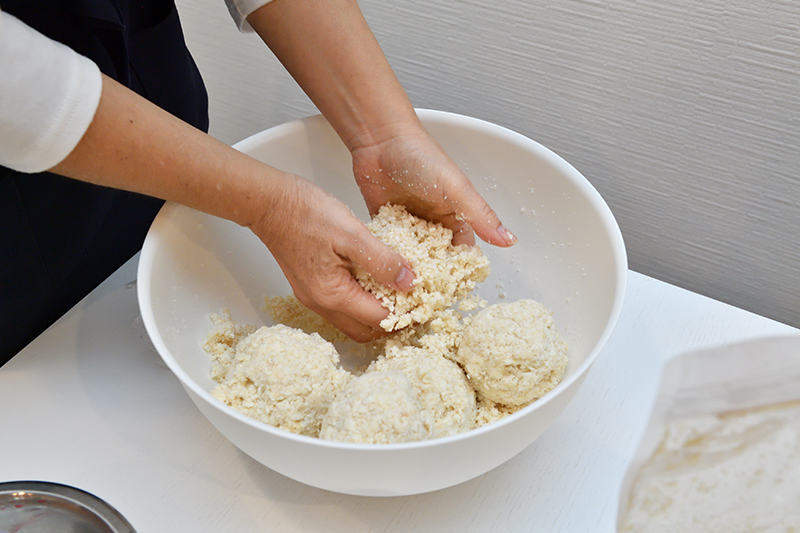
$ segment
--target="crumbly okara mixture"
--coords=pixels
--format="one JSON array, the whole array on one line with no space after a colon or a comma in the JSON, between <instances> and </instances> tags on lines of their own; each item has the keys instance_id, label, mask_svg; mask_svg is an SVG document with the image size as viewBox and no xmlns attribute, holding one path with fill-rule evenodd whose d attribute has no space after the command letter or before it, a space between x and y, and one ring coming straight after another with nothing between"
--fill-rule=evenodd
<instances>
[{"instance_id":1,"label":"crumbly okara mixture","mask_svg":"<svg viewBox=\"0 0 800 533\"><path fill-rule=\"evenodd\" d=\"M667 423L661 444L639 473L631 491L628 509L623 518L620 531L628 533L671 532L781 532L800 531L800 401L723 414L681 418Z\"/></svg>"},{"instance_id":2,"label":"crumbly okara mixture","mask_svg":"<svg viewBox=\"0 0 800 533\"><path fill-rule=\"evenodd\" d=\"M423 407L410 379L401 373L393 371L377 371L364 374L354 379L335 400L328 410L319 435L322 439L356 443L383 444L425 440L432 435L433 424L430 412Z\"/></svg>"},{"instance_id":3,"label":"crumbly okara mixture","mask_svg":"<svg viewBox=\"0 0 800 533\"><path fill-rule=\"evenodd\" d=\"M218 382L222 380L228 372L236 355L236 348L239 342L258 328L252 326L235 322L227 309L220 314L211 314L212 328L202 344L203 349L212 356L212 363L211 378Z\"/></svg>"},{"instance_id":4,"label":"crumbly okara mixture","mask_svg":"<svg viewBox=\"0 0 800 533\"><path fill-rule=\"evenodd\" d=\"M366 373L391 371L402 373L409 381L424 410L431 414L433 423L431 430L431 437L443 437L466 431L473 427L476 419L476 396L459 365L437 353L432 353L423 348L407 346L397 350L388 357L382 356L373 362Z\"/></svg>"},{"instance_id":5,"label":"crumbly okara mixture","mask_svg":"<svg viewBox=\"0 0 800 533\"><path fill-rule=\"evenodd\" d=\"M478 393L476 393L477 400L476 407L476 418L474 427L480 427L500 420L519 410L525 406L508 406L496 403L487 399Z\"/></svg>"},{"instance_id":6,"label":"crumbly okara mixture","mask_svg":"<svg viewBox=\"0 0 800 533\"><path fill-rule=\"evenodd\" d=\"M394 332L365 348L378 357L358 376L342 368L333 343L346 339L338 330L290 296L265 299L265 309L279 325L259 329L234 323L229 314L212 315L213 327L203 346L213 359L212 378L220 384L212 392L219 400L257 419L286 430L327 439L367 443L403 442L448 436L487 424L512 414L553 388L563 374L566 361L566 345L555 330L550 312L532 300L486 307L486 302L469 292L489 274L488 260L477 248L451 245L452 233L441 226L417 219L398 206L385 206L369 226L373 233L408 259L418 279L413 290L405 295L378 285L364 273L354 273L364 287L378 296L391 313L381 326ZM482 308L486 309L473 316L464 313ZM505 394L491 394L498 389L498 381Z\"/></svg>"},{"instance_id":7,"label":"crumbly okara mixture","mask_svg":"<svg viewBox=\"0 0 800 533\"><path fill-rule=\"evenodd\" d=\"M416 277L412 290L402 293L376 282L369 274L359 267L354 269L354 276L365 289L375 295L390 312L389 316L380 323L386 331L399 330L413 324L425 323L438 311L444 310L473 290L477 283L487 279L490 270L488 260L478 247L464 245L452 246L453 232L440 224L432 223L410 214L403 206L388 204L380 208L378 213L366 226L379 239L408 260Z\"/></svg>"},{"instance_id":8,"label":"crumbly okara mixture","mask_svg":"<svg viewBox=\"0 0 800 533\"><path fill-rule=\"evenodd\" d=\"M346 341L348 337L322 317L309 309L293 296L285 296L265 297L264 309L275 322L304 331L309 334L316 333L326 340L333 343Z\"/></svg>"},{"instance_id":9,"label":"crumbly okara mixture","mask_svg":"<svg viewBox=\"0 0 800 533\"><path fill-rule=\"evenodd\" d=\"M339 367L339 356L332 344L324 340L317 334L307 334L299 330L279 324L271 327L263 326L240 340L232 352L228 349L229 343L223 340L218 351L214 349L213 341L205 343L212 351L214 366L212 374L219 383L210 393L218 399L248 416L282 429L304 435L317 436L324 418L332 401L353 376ZM236 327L225 323L225 317L216 317L216 323L228 331L237 331ZM225 335L218 330L212 332L213 338L222 339Z\"/></svg>"},{"instance_id":10,"label":"crumbly okara mixture","mask_svg":"<svg viewBox=\"0 0 800 533\"><path fill-rule=\"evenodd\" d=\"M535 300L524 299L515 302L492 305L478 313L466 328L457 351L456 360L462 366L475 389L485 398L502 405L515 406L525 405L549 392L561 381L567 365L567 345L555 326L551 311Z\"/></svg>"},{"instance_id":11,"label":"crumbly okara mixture","mask_svg":"<svg viewBox=\"0 0 800 533\"><path fill-rule=\"evenodd\" d=\"M394 398L407 384L424 413L425 438L445 437L497 421L529 405L533 400L524 403L496 402L480 393L480 378L469 378L458 361L459 347L465 333L478 317L464 317L452 309L445 309L425 324L405 329L375 342L368 349L380 354L359 377L339 367L335 347L315 333L306 333L317 319L310 316L303 330L280 325L261 328L250 335L280 337L279 346L270 351L264 342L249 342L248 332L256 328L234 324L229 314L213 315L214 327L203 345L213 359L212 377L220 384L212 392L217 398L240 411L264 422L290 431L323 438L353 442L406 442L410 435L422 435L416 422L410 426L391 418L410 411L407 403L403 411L389 411L359 406L355 414L345 414L345 404L377 399L373 393L366 394L366 387L399 379L406 385L393 384L387 390ZM355 389L326 424L332 427L324 433L318 433L334 398L338 399L347 384L373 374L382 374L383 380ZM546 384L532 384L530 377L520 380L518 367L498 367L493 374L502 375L503 368L523 386L531 386L537 398L555 386L563 373L548 374ZM288 402L281 394L266 394L276 381L269 371L276 367L280 367L278 390L292 393ZM515 344L502 342L503 330L488 331L499 347ZM301 363L318 351L322 356L313 356L312 373ZM528 321L511 328L538 328L530 320L531 316L523 316ZM380 429L380 435L366 436L370 427ZM347 427L357 432L348 436L343 433ZM250 361L267 359L265 364L255 364ZM508 307L505 303L485 308ZM315 390L314 383L323 385ZM519 402L520 393L513 398Z\"/></svg>"}]
</instances>

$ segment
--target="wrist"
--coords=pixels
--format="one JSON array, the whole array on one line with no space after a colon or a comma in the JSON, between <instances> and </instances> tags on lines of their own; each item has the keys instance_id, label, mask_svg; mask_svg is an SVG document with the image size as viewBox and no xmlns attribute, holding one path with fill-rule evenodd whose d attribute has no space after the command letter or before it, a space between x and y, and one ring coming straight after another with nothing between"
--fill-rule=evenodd
<instances>
[{"instance_id":1,"label":"wrist","mask_svg":"<svg viewBox=\"0 0 800 533\"><path fill-rule=\"evenodd\" d=\"M404 138L411 138L428 134L418 118L413 108L409 108L410 112L396 117L388 118L384 115L374 120L365 119L360 122L359 126L347 137L341 137L351 154L364 150L378 147L388 142Z\"/></svg>"},{"instance_id":2,"label":"wrist","mask_svg":"<svg viewBox=\"0 0 800 533\"><path fill-rule=\"evenodd\" d=\"M232 216L224 216L240 225L249 229L257 234L264 240L270 233L282 231L281 226L286 217L286 213L295 208L298 195L298 182L303 180L297 176L279 171L259 162L261 172L250 173L255 179L243 190L234 195L234 203L228 205L228 211L233 210Z\"/></svg>"}]
</instances>

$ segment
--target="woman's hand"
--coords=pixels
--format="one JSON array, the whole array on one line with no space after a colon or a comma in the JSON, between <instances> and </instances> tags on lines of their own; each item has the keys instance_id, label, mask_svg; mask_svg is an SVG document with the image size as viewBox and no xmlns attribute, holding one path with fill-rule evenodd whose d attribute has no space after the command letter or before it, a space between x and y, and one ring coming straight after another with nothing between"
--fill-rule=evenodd
<instances>
[{"instance_id":1,"label":"woman's hand","mask_svg":"<svg viewBox=\"0 0 800 533\"><path fill-rule=\"evenodd\" d=\"M474 244L473 230L483 240L496 246L512 246L517 238L503 226L495 213L456 164L419 123L376 143L356 148L352 151L354 175L371 214L375 214L381 206L387 203L402 204L412 213L422 218L440 223L454 232L453 244Z\"/></svg>"},{"instance_id":2,"label":"woman's hand","mask_svg":"<svg viewBox=\"0 0 800 533\"><path fill-rule=\"evenodd\" d=\"M419 121L410 100L396 77L361 12L356 0L276 0L261 7L249 15L247 20L297 81L334 128L353 156L355 175L371 213L387 202L403 204L415 215L444 224L456 232L455 242L473 242L472 229L485 241L502 246L512 245L516 240L500 223L495 214L456 165L430 136Z\"/></svg>"},{"instance_id":3,"label":"woman's hand","mask_svg":"<svg viewBox=\"0 0 800 533\"><path fill-rule=\"evenodd\" d=\"M269 248L291 285L297 299L355 340L362 342L374 339L385 334L379 324L389 313L373 295L364 290L352 276L352 267L358 263L379 282L399 290L409 290L414 277L407 261L373 236L363 223L356 218L344 204L310 182L298 177L288 176L284 186L280 213L267 213L250 227Z\"/></svg>"},{"instance_id":4,"label":"woman's hand","mask_svg":"<svg viewBox=\"0 0 800 533\"><path fill-rule=\"evenodd\" d=\"M401 290L409 290L414 279L408 262L373 236L346 206L310 182L266 165L231 148L170 115L109 78L104 78L102 98L92 123L74 151L52 170L60 174L89 182L133 191L180 203L233 221L254 231L270 249L291 284L298 299L354 339L364 341L383 335L379 323L389 313L376 298L362 289L349 270L357 263L380 282Z\"/></svg>"},{"instance_id":5,"label":"woman's hand","mask_svg":"<svg viewBox=\"0 0 800 533\"><path fill-rule=\"evenodd\" d=\"M372 215L386 202L403 204L415 215L438 222L455 231L454 243L474 243L473 230L483 240L499 246L511 246L517 239L501 225L499 219L458 167L423 128L408 97L394 73L359 8L357 0L274 0L248 14L247 20L331 124L353 156L355 176ZM268 223L254 229L277 257L299 300L354 338L363 340L376 334L374 329L387 312L352 279L349 268L357 262L378 281L404 290L410 288L413 275L402 268L403 260L375 239L346 207L305 182L298 181L295 194L277 208L285 219L271 229Z\"/></svg>"}]
</instances>

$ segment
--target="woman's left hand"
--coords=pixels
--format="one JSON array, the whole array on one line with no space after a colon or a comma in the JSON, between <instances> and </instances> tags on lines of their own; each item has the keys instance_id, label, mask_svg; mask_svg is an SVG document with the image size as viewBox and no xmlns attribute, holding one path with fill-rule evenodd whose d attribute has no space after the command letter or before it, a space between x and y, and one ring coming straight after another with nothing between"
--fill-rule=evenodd
<instances>
[{"instance_id":1,"label":"woman's left hand","mask_svg":"<svg viewBox=\"0 0 800 533\"><path fill-rule=\"evenodd\" d=\"M411 213L428 220L440 223L454 232L453 244L474 244L474 233L489 244L506 247L513 245L517 239L501 222L493 210L458 166L420 124L414 124L378 143L359 147L352 151L354 175L371 215L376 214L380 207L386 203L403 204Z\"/></svg>"}]
</instances>

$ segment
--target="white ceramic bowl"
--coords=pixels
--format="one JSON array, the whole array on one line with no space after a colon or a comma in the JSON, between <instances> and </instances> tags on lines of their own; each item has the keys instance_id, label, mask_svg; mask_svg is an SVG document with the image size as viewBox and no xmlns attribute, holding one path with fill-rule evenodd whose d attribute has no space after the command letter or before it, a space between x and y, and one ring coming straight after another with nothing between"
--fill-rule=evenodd
<instances>
[{"instance_id":1,"label":"white ceramic bowl","mask_svg":"<svg viewBox=\"0 0 800 533\"><path fill-rule=\"evenodd\" d=\"M272 323L262 309L264 295L290 295L290 288L270 253L255 236L238 225L177 205L167 204L155 220L145 242L138 267L138 295L144 324L158 352L204 415L228 439L259 462L288 477L316 487L349 494L379 496L416 494L452 486L487 472L525 449L550 425L572 399L614 327L621 310L626 283L627 261L621 233L609 208L587 180L559 156L526 137L487 122L450 113L422 110L418 113L427 128L466 173L520 241L510 250L481 245L491 260L492 274L476 291L491 303L533 297L553 309L555 321L568 343L570 360L564 379L550 394L504 420L453 437L394 445L361 445L331 442L288 433L246 417L211 397L210 359L199 345L210 329L209 314L228 308L236 320L256 325ZM364 221L369 218L352 176L350 156L324 118L317 116L268 129L237 144L236 148L274 166L308 178L340 198Z\"/></svg>"}]
</instances>

